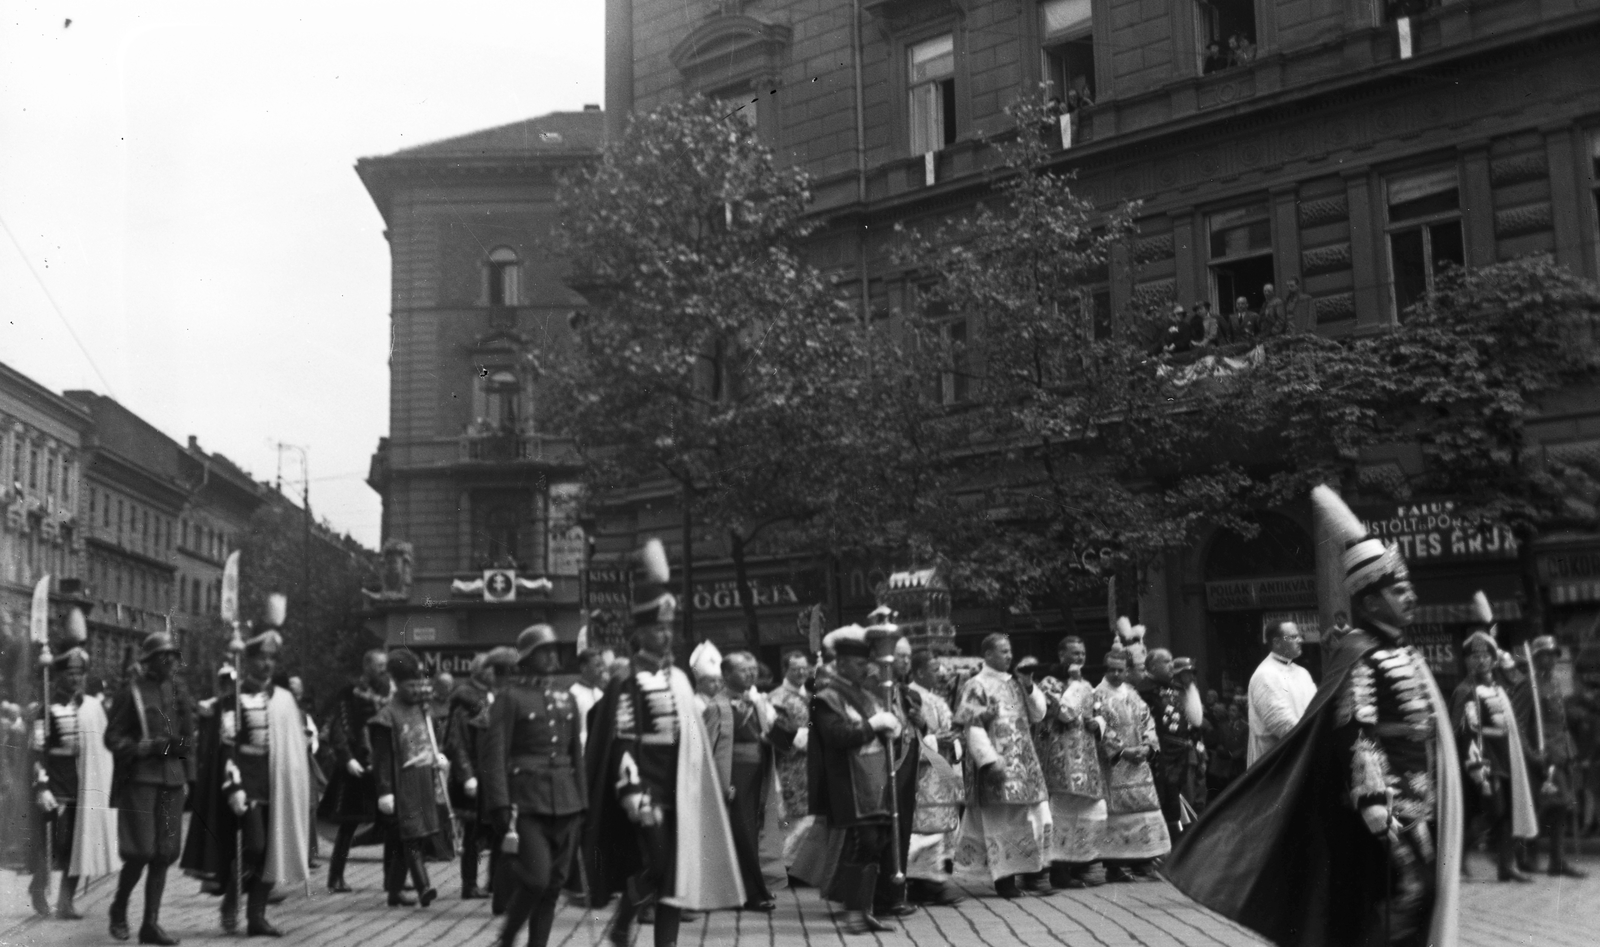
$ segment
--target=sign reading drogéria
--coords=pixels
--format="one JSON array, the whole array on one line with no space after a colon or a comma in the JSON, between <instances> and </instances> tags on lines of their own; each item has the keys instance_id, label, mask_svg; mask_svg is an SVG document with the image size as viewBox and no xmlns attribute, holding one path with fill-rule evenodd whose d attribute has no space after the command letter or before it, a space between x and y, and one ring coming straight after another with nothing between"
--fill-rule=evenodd
<instances>
[{"instance_id":1,"label":"sign reading drog\u00e9ria","mask_svg":"<svg viewBox=\"0 0 1600 947\"><path fill-rule=\"evenodd\" d=\"M1518 543L1511 531L1503 526L1489 526L1460 520L1456 515L1456 502L1448 500L1433 500L1382 506L1364 506L1353 508L1371 534L1397 546L1408 562L1514 559L1518 552Z\"/></svg>"}]
</instances>

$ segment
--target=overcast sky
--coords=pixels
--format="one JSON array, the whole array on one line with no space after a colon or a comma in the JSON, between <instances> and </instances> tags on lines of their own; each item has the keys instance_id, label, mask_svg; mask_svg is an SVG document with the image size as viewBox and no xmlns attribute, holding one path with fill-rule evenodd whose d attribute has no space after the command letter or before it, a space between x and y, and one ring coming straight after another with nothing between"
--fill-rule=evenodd
<instances>
[{"instance_id":1,"label":"overcast sky","mask_svg":"<svg viewBox=\"0 0 1600 947\"><path fill-rule=\"evenodd\" d=\"M447 2L127 2L29 3L11 0L0 23L0 216L10 233L0 231L0 360L55 390L85 387L110 394L181 443L191 434L265 480L277 474L277 441L308 447L313 510L373 547L380 541L380 502L363 480L372 450L387 431L389 259L380 216L352 170L355 159L602 100L603 4L598 0L451 0ZM299 455L284 455L284 480L300 485Z\"/></svg>"}]
</instances>

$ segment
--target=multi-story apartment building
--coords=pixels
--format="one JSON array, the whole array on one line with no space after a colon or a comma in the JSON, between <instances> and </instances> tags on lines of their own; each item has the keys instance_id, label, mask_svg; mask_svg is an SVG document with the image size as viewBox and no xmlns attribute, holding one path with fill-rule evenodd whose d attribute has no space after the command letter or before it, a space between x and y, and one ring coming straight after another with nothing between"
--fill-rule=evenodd
<instances>
[{"instance_id":1,"label":"multi-story apartment building","mask_svg":"<svg viewBox=\"0 0 1600 947\"><path fill-rule=\"evenodd\" d=\"M571 314L585 301L564 284L543 243L553 222L556 177L597 155L603 130L601 113L596 109L550 115L358 162L357 171L384 219L392 257L392 331L390 429L373 459L369 482L383 497L386 576L382 594L374 598L374 628L392 645L413 645L431 666L461 671L473 652L510 642L530 623L548 621L566 643L575 641L581 624L579 583L588 543L577 513L578 469L568 447L543 427L537 359L556 357Z\"/></svg>"},{"instance_id":2,"label":"multi-story apartment building","mask_svg":"<svg viewBox=\"0 0 1600 947\"><path fill-rule=\"evenodd\" d=\"M1076 174L1080 192L1103 209L1138 199L1138 237L1099 291L1110 314L1162 303L1207 300L1224 313L1240 295L1259 307L1264 284L1301 284L1304 327L1334 336L1383 330L1449 264L1473 266L1541 252L1589 279L1600 275L1600 3L1595 0L1496 0L1468 3L1289 0L739 0L607 0L607 124L615 136L629 115L694 91L737 105L775 151L811 171L820 222L812 258L847 280L875 316L900 311L914 276L889 261L895 226L960 213L989 193L994 139L1010 130L1005 105L1045 84L1066 106L1055 167ZM1319 555L1310 510L1302 507L1262 512L1263 534L1248 542L1223 533L1149 571L1138 609L1156 641L1198 657L1210 680L1238 679L1259 656L1262 621L1287 612L1315 629L1341 605L1328 555ZM1446 496L1415 509L1365 508L1361 512L1400 536L1423 536L1415 562L1427 611L1418 633L1451 672L1463 603L1478 586L1487 589L1502 617L1513 622L1528 605L1512 548L1451 525ZM1580 580L1600 557L1594 537L1578 537L1541 559L1542 590L1562 626L1583 627L1600 589ZM1596 399L1581 396L1536 429L1551 452L1594 450L1600 419ZM1042 614L1028 621L1041 633L1106 628L1106 606L1087 598L1060 620ZM957 606L961 637L1003 627L1025 632L1011 616ZM982 328L955 317L955 329L981 346ZM1391 462L1407 473L1412 460L1402 450Z\"/></svg>"},{"instance_id":3,"label":"multi-story apartment building","mask_svg":"<svg viewBox=\"0 0 1600 947\"><path fill-rule=\"evenodd\" d=\"M83 470L83 444L93 421L85 410L7 366L0 363L0 687L5 699L25 703L34 692L29 682L35 672L29 638L32 592L39 579L49 574L56 618L79 599L84 571L85 534L79 508Z\"/></svg>"}]
</instances>

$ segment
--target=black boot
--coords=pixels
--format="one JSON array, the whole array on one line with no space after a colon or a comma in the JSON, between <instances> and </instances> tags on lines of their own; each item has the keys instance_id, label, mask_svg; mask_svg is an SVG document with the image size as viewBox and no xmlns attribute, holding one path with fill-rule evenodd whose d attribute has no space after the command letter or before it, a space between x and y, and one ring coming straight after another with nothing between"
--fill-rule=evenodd
<instances>
[{"instance_id":1,"label":"black boot","mask_svg":"<svg viewBox=\"0 0 1600 947\"><path fill-rule=\"evenodd\" d=\"M608 927L607 936L613 947L629 947L632 939L632 930L634 919L637 913L637 907L628 893L624 892Z\"/></svg>"},{"instance_id":2,"label":"black boot","mask_svg":"<svg viewBox=\"0 0 1600 947\"><path fill-rule=\"evenodd\" d=\"M1552 816L1550 838L1551 849L1548 867L1549 875L1555 877L1563 876L1581 879L1587 877L1587 873L1574 867L1567 861L1565 852L1568 826L1567 812L1559 811Z\"/></svg>"},{"instance_id":3,"label":"black boot","mask_svg":"<svg viewBox=\"0 0 1600 947\"><path fill-rule=\"evenodd\" d=\"M657 903L655 912L654 947L676 947L681 917L680 909L676 907Z\"/></svg>"},{"instance_id":4,"label":"black boot","mask_svg":"<svg viewBox=\"0 0 1600 947\"><path fill-rule=\"evenodd\" d=\"M428 907L437 896L437 892L431 884L422 852L415 842L406 842L403 848L405 862L408 867L415 889L418 893L418 903L424 908Z\"/></svg>"},{"instance_id":5,"label":"black boot","mask_svg":"<svg viewBox=\"0 0 1600 947\"><path fill-rule=\"evenodd\" d=\"M239 902L237 890L230 880L225 885L221 901L220 914L220 922L223 932L229 934L237 934L238 926L238 914Z\"/></svg>"},{"instance_id":6,"label":"black boot","mask_svg":"<svg viewBox=\"0 0 1600 947\"><path fill-rule=\"evenodd\" d=\"M329 863L327 886L330 893L347 893L352 890L343 879L350 849L358 826L353 823L342 823L336 835Z\"/></svg>"},{"instance_id":7,"label":"black boot","mask_svg":"<svg viewBox=\"0 0 1600 947\"><path fill-rule=\"evenodd\" d=\"M81 920L84 916L76 910L74 902L75 893L80 879L76 876L64 876L61 885L56 912L58 918L64 920Z\"/></svg>"},{"instance_id":8,"label":"black boot","mask_svg":"<svg viewBox=\"0 0 1600 947\"><path fill-rule=\"evenodd\" d=\"M478 827L476 820L464 819L462 823L462 831L460 865L459 869L462 882L462 900L482 899L487 896L478 887L479 860Z\"/></svg>"},{"instance_id":9,"label":"black boot","mask_svg":"<svg viewBox=\"0 0 1600 947\"><path fill-rule=\"evenodd\" d=\"M51 912L48 895L48 888L50 872L46 870L34 873L29 890L34 911L41 917L48 917Z\"/></svg>"},{"instance_id":10,"label":"black boot","mask_svg":"<svg viewBox=\"0 0 1600 947\"><path fill-rule=\"evenodd\" d=\"M268 899L272 887L271 883L261 880L252 880L248 890L246 911L247 923L246 932L248 936L262 936L279 937L283 936L281 931L267 921L265 913Z\"/></svg>"},{"instance_id":11,"label":"black boot","mask_svg":"<svg viewBox=\"0 0 1600 947\"><path fill-rule=\"evenodd\" d=\"M117 890L109 907L109 933L112 938L121 941L126 941L131 937L127 917L127 910L132 890L137 884L143 871L144 865L141 861L125 862L119 874Z\"/></svg>"},{"instance_id":12,"label":"black boot","mask_svg":"<svg viewBox=\"0 0 1600 947\"><path fill-rule=\"evenodd\" d=\"M167 947L178 944L179 940L166 933L160 926L159 919L168 867L166 863L151 863L146 874L144 892L144 915L139 934L139 940L141 944L163 945Z\"/></svg>"}]
</instances>

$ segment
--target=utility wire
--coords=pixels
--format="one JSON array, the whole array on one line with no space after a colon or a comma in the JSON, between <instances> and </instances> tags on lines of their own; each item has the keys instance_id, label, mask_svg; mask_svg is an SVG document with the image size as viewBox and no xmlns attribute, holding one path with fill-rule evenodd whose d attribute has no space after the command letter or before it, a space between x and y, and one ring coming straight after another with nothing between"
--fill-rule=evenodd
<instances>
[{"instance_id":1,"label":"utility wire","mask_svg":"<svg viewBox=\"0 0 1600 947\"><path fill-rule=\"evenodd\" d=\"M109 395L115 399L120 400L113 389L111 384L90 354L32 262L22 245L3 217L0 215L0 228L3 228L36 281L58 317L87 361L98 377Z\"/></svg>"}]
</instances>

